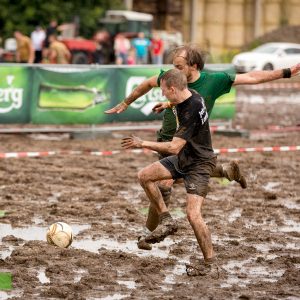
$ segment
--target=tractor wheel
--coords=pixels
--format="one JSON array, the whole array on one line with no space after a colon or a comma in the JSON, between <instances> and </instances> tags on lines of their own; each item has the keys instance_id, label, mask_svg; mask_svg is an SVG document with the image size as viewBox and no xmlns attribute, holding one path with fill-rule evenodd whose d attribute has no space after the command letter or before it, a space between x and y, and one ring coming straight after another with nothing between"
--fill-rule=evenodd
<instances>
[{"instance_id":1,"label":"tractor wheel","mask_svg":"<svg viewBox=\"0 0 300 300\"><path fill-rule=\"evenodd\" d=\"M77 53L73 53L72 58L72 64L88 64L89 62L87 54L83 52L75 52Z\"/></svg>"}]
</instances>

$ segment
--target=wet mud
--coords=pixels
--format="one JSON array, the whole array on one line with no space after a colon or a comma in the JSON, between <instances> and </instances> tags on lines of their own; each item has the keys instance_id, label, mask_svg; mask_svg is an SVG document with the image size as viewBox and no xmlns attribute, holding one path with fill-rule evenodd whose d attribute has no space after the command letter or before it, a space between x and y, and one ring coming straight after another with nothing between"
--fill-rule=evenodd
<instances>
[{"instance_id":1,"label":"wet mud","mask_svg":"<svg viewBox=\"0 0 300 300\"><path fill-rule=\"evenodd\" d=\"M300 270L300 181L299 177L300 161L299 152L236 153L219 155L219 160L225 162L234 159L238 161L248 180L248 188L244 190L236 183L214 178L210 181L210 191L204 204L203 215L212 233L213 243L220 265L223 269L221 278L217 280L205 277L188 277L185 271L185 264L203 258L185 214L185 191L182 185L175 185L170 208L171 215L178 220L179 228L176 234L153 246L151 252L137 249L136 242L145 222L149 202L137 180L137 171L158 159L155 154L146 154L125 152L108 156L70 155L32 158L0 159L0 211L6 212L0 219L0 271L12 273L13 290L0 292L0 299L95 299L299 299ZM65 135L53 135L49 141L36 135L1 135L0 152L67 150L119 150L122 136L127 136L130 132L118 132L111 135L89 140L70 139ZM213 134L212 139L215 148L287 145L300 145L299 131L269 137L265 140L260 138L229 137ZM63 249L48 245L46 241L46 232L48 225L60 220L71 225L74 232L74 240L69 249ZM137 132L141 137L154 140L155 132Z\"/></svg>"}]
</instances>

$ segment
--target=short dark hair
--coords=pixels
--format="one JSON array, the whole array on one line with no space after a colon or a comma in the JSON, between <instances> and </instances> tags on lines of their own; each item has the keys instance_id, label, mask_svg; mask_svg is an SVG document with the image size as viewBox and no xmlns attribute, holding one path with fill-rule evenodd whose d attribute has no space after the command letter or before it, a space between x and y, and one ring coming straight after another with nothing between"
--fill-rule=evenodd
<instances>
[{"instance_id":1,"label":"short dark hair","mask_svg":"<svg viewBox=\"0 0 300 300\"><path fill-rule=\"evenodd\" d=\"M165 82L166 86L169 88L172 86L182 91L183 90L186 88L187 88L187 79L185 74L176 69L171 69L167 71L161 76L160 80Z\"/></svg>"},{"instance_id":2,"label":"short dark hair","mask_svg":"<svg viewBox=\"0 0 300 300\"><path fill-rule=\"evenodd\" d=\"M205 60L207 53L201 50L199 46L195 44L188 44L180 46L179 46L172 50L171 55L172 53L172 59L173 59L177 56L178 56L183 52L185 52L185 58L189 66L197 65L197 70L202 70L204 67Z\"/></svg>"}]
</instances>

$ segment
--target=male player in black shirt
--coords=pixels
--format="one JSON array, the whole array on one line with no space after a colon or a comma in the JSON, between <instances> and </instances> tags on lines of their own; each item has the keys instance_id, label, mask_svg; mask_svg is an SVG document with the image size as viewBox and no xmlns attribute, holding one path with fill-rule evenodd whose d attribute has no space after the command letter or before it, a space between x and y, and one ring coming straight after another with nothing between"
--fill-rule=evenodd
<instances>
[{"instance_id":1,"label":"male player in black shirt","mask_svg":"<svg viewBox=\"0 0 300 300\"><path fill-rule=\"evenodd\" d=\"M163 94L170 102L174 106L177 119L177 130L171 142L157 142L145 141L135 136L128 137L123 139L122 144L123 148L147 148L162 153L169 153L171 156L166 157L144 168L137 174L141 185L145 191L152 205L156 210L159 216L159 224L156 229L149 234L144 240L148 243L157 243L163 240L167 236L176 232L178 227L176 222L171 216L160 192L157 183L162 180L183 178L187 194L187 217L192 227L203 254L205 263L201 266L195 266L187 265L187 274L191 276L200 275L208 275L219 278L219 271L212 245L210 232L203 219L201 213L201 209L204 199L207 194L210 176L216 165L216 156L213 151L209 127L208 114L202 97L194 91L188 89L186 76L176 69L172 69L163 74L160 81Z\"/></svg>"}]
</instances>

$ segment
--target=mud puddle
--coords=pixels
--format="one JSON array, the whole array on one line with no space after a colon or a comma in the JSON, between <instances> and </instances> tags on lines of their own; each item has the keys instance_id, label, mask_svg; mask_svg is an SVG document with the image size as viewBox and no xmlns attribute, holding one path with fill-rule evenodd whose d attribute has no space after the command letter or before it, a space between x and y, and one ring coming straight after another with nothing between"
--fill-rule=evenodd
<instances>
[{"instance_id":1,"label":"mud puddle","mask_svg":"<svg viewBox=\"0 0 300 300\"><path fill-rule=\"evenodd\" d=\"M146 251L138 249L137 246L136 239L128 240L125 242L120 242L109 237L97 238L97 240L93 239L91 236L76 238L76 235L80 233L84 230L90 229L91 226L87 224L83 225L75 224L71 224L73 232L73 241L71 247L76 249L80 249L95 253L97 253L102 250L115 251L121 251L134 254L142 257L151 256L165 258L169 256L169 252L168 247L174 243L172 239L167 238L162 242L156 245L153 245L153 251ZM26 241L38 240L39 241L46 241L46 233L48 227L42 226L33 226L21 228L20 227L14 228L9 224L0 224L0 240L7 236L11 236ZM4 259L9 256L16 247L17 246L9 245L8 249L1 250L0 258ZM41 219L35 219L35 223L43 222ZM115 222L112 224L120 224L119 222ZM41 278L43 277L41 272Z\"/></svg>"},{"instance_id":2,"label":"mud puddle","mask_svg":"<svg viewBox=\"0 0 300 300\"><path fill-rule=\"evenodd\" d=\"M0 224L0 241L2 242L3 237L12 236L17 239L20 239L24 241L33 241L31 240L46 241L46 233L48 227L42 226L19 227L13 227L9 224ZM82 231L90 228L90 225L73 224L71 225L73 232L74 236L75 236ZM0 258L4 259L9 256L16 247L17 246L9 245L7 249L2 250L0 254ZM42 219L35 219L35 224L42 221ZM18 244L22 245L22 242Z\"/></svg>"}]
</instances>

